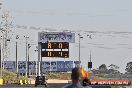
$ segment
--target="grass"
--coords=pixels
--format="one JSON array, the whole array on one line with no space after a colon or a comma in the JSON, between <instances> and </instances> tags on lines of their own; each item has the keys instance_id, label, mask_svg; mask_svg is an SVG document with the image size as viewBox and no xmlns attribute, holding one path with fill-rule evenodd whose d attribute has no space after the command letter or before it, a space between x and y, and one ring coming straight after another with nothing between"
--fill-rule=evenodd
<instances>
[{"instance_id":1,"label":"grass","mask_svg":"<svg viewBox=\"0 0 132 88\"><path fill-rule=\"evenodd\" d=\"M70 80L71 78L71 73L63 73L55 72L57 73L52 73L47 75L47 78L50 79L57 79Z\"/></svg>"},{"instance_id":2,"label":"grass","mask_svg":"<svg viewBox=\"0 0 132 88\"><path fill-rule=\"evenodd\" d=\"M1 78L3 79L5 83L9 82L7 83L13 83L17 82L17 75L16 74L5 69L3 70L2 71L2 75L3 73L2 77L0 77ZM18 80L23 79L23 80L27 80L27 78L22 76L19 76Z\"/></svg>"}]
</instances>

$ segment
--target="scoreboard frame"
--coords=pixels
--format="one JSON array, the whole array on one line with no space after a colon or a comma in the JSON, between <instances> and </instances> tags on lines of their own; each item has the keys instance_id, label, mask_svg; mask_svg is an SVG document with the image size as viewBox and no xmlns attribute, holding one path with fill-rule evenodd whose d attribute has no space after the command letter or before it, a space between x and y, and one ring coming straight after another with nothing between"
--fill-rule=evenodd
<instances>
[{"instance_id":1,"label":"scoreboard frame","mask_svg":"<svg viewBox=\"0 0 132 88\"><path fill-rule=\"evenodd\" d=\"M46 43L41 43L41 57L56 57L65 58L69 58L69 42L48 42Z\"/></svg>"}]
</instances>

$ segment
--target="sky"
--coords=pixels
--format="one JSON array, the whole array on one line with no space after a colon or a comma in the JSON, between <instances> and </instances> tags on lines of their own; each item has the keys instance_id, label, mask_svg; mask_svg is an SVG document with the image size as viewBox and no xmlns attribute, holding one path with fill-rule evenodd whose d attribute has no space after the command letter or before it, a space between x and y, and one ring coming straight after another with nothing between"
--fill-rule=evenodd
<instances>
[{"instance_id":1,"label":"sky","mask_svg":"<svg viewBox=\"0 0 132 88\"><path fill-rule=\"evenodd\" d=\"M119 66L121 72L125 72L125 70L126 64L132 60L132 42L131 44L132 38L132 5L131 6L132 1L130 0L75 0L2 0L3 5L1 10L4 11L9 11L10 15L12 16L13 22L14 27L12 29L13 31L12 40L10 43L10 57L6 59L9 60L15 60L15 36L16 34L20 36L19 40L17 40L19 45L18 46L18 55L20 60L25 60L25 38L22 36L26 35L30 37L29 41L27 42L31 43L30 56L31 60L36 60L37 56L37 52L34 51L37 44L38 35L38 31L43 31L38 29L34 30L30 28L31 26L42 29L48 28L53 29L59 31L66 30L75 31L80 31L80 33L83 37L83 39L81 39L81 55L82 65L86 70L87 68L87 63L89 60L90 51L91 51L93 64L93 68L98 68L98 66L105 63L107 66L111 64L114 64ZM62 60L78 60L78 36L76 35L76 41L74 44L70 44L70 58L64 59ZM16 25L18 25L23 26L23 25L28 27L27 29L17 28ZM88 34L92 36L92 39L86 36L88 35ZM55 58L51 58L50 60L58 60ZM87 31L94 31L94 33L90 33ZM48 58L44 58L44 60L48 60L50 59ZM119 32L123 32L124 33L119 33ZM109 32L112 31L114 32ZM78 32L75 33L77 34Z\"/></svg>"}]
</instances>

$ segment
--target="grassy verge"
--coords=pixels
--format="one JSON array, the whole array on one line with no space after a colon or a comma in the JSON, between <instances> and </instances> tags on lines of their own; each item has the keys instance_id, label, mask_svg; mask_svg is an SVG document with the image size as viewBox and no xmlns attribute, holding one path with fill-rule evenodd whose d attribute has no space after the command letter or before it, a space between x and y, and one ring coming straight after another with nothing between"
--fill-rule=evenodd
<instances>
[{"instance_id":1,"label":"grassy verge","mask_svg":"<svg viewBox=\"0 0 132 88\"><path fill-rule=\"evenodd\" d=\"M47 78L50 79L57 79L70 80L71 78L71 73L60 73L56 72L58 73L52 73L47 75Z\"/></svg>"},{"instance_id":2,"label":"grassy verge","mask_svg":"<svg viewBox=\"0 0 132 88\"><path fill-rule=\"evenodd\" d=\"M3 79L6 84L7 82L10 83L16 83L17 82L17 78L16 74L7 70L2 70L2 77L0 77L1 78ZM27 78L22 76L19 76L18 80L23 79L27 80Z\"/></svg>"}]
</instances>

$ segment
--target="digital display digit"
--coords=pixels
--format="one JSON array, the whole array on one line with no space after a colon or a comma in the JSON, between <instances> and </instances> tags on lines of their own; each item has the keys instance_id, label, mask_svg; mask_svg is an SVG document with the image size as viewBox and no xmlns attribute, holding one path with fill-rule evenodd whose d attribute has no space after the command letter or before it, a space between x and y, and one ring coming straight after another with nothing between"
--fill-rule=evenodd
<instances>
[{"instance_id":1,"label":"digital display digit","mask_svg":"<svg viewBox=\"0 0 132 88\"><path fill-rule=\"evenodd\" d=\"M42 51L41 54L42 57L61 57L68 58L69 56L69 51Z\"/></svg>"},{"instance_id":2,"label":"digital display digit","mask_svg":"<svg viewBox=\"0 0 132 88\"><path fill-rule=\"evenodd\" d=\"M49 42L47 43L42 43L41 46L42 49L69 49L69 43L67 42Z\"/></svg>"}]
</instances>

